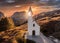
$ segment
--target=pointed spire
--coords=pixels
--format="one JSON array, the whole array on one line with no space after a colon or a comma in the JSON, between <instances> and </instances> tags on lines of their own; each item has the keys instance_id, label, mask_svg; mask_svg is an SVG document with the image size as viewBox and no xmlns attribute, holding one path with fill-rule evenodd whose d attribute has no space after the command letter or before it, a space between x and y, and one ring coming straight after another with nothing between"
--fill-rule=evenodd
<instances>
[{"instance_id":1,"label":"pointed spire","mask_svg":"<svg viewBox=\"0 0 60 43\"><path fill-rule=\"evenodd\" d=\"M32 14L32 9L30 5L28 13L30 17L31 15L32 17L33 12Z\"/></svg>"},{"instance_id":2,"label":"pointed spire","mask_svg":"<svg viewBox=\"0 0 60 43\"><path fill-rule=\"evenodd\" d=\"M32 11L31 6L29 7L29 11Z\"/></svg>"}]
</instances>

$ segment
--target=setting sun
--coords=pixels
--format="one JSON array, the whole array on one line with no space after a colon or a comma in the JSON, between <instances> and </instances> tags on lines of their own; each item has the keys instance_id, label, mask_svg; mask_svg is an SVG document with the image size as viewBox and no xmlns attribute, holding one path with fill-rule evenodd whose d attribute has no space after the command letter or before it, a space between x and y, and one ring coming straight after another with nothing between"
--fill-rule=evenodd
<instances>
[{"instance_id":1,"label":"setting sun","mask_svg":"<svg viewBox=\"0 0 60 43\"><path fill-rule=\"evenodd\" d=\"M31 12L28 12L28 16L31 16Z\"/></svg>"}]
</instances>

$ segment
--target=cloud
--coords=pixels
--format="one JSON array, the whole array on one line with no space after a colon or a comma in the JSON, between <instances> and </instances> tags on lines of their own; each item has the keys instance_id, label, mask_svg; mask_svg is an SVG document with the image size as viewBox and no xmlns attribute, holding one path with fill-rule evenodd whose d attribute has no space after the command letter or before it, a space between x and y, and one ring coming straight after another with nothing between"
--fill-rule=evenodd
<instances>
[{"instance_id":1,"label":"cloud","mask_svg":"<svg viewBox=\"0 0 60 43\"><path fill-rule=\"evenodd\" d=\"M32 3L32 0L0 0L0 6L7 6L16 5L20 5L18 4L22 5L20 4Z\"/></svg>"}]
</instances>

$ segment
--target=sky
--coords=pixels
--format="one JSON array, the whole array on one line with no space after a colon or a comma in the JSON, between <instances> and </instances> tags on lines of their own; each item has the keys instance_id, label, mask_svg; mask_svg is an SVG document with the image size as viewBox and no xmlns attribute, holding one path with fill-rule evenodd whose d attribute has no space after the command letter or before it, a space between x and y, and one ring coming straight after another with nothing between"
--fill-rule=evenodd
<instances>
[{"instance_id":1,"label":"sky","mask_svg":"<svg viewBox=\"0 0 60 43\"><path fill-rule=\"evenodd\" d=\"M29 0L0 0L0 12L3 12L5 16L9 17L10 16L15 12L25 11L25 8L27 6L28 8L27 2L29 4L33 3ZM25 7L25 3L26 5Z\"/></svg>"},{"instance_id":2,"label":"sky","mask_svg":"<svg viewBox=\"0 0 60 43\"><path fill-rule=\"evenodd\" d=\"M3 12L5 16L9 17L13 15L15 11L16 12L25 11L27 10L29 6L33 6L32 10L33 9L34 9L33 12L35 14L39 13L39 11L42 12L39 10L43 10L44 9L40 9L40 6L36 6L38 5L32 2L37 2L38 3L39 0L38 1L36 0L0 0L0 12Z\"/></svg>"},{"instance_id":3,"label":"sky","mask_svg":"<svg viewBox=\"0 0 60 43\"><path fill-rule=\"evenodd\" d=\"M15 5L19 4L22 5L20 4L32 3L35 1L35 2L42 1L50 1L48 0L0 0L0 6L4 6L11 5ZM52 0L55 1L60 1L58 0Z\"/></svg>"},{"instance_id":4,"label":"sky","mask_svg":"<svg viewBox=\"0 0 60 43\"><path fill-rule=\"evenodd\" d=\"M31 3L33 1L29 0L0 0L0 4L1 6L6 5L13 5L20 4Z\"/></svg>"}]
</instances>

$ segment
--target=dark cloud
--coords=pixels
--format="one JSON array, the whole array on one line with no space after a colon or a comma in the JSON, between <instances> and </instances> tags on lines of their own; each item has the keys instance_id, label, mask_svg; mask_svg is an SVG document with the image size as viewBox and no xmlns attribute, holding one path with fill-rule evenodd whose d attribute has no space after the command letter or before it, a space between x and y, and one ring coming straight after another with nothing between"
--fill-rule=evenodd
<instances>
[{"instance_id":1,"label":"dark cloud","mask_svg":"<svg viewBox=\"0 0 60 43\"><path fill-rule=\"evenodd\" d=\"M32 0L0 0L0 6L4 6L11 5L16 5L21 4L32 3Z\"/></svg>"}]
</instances>

